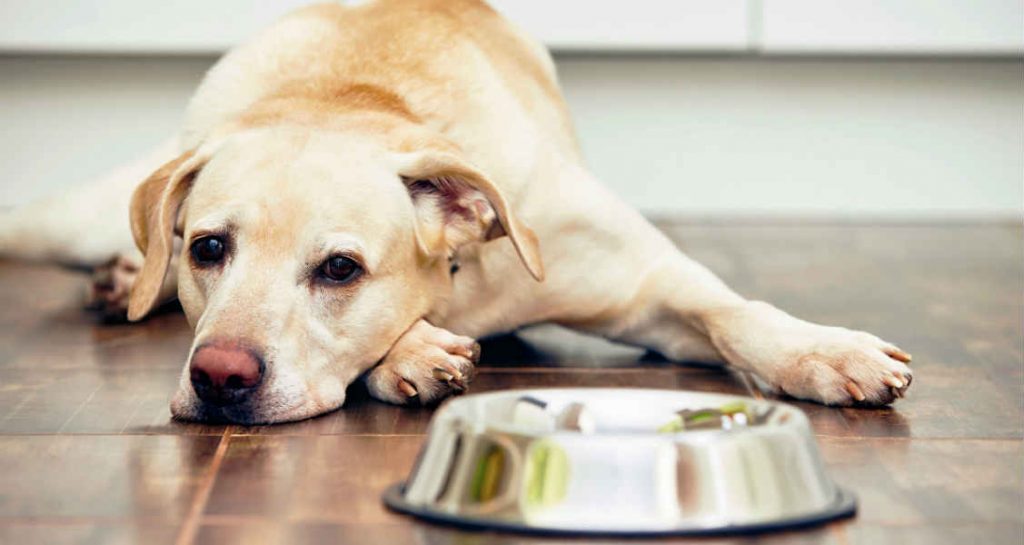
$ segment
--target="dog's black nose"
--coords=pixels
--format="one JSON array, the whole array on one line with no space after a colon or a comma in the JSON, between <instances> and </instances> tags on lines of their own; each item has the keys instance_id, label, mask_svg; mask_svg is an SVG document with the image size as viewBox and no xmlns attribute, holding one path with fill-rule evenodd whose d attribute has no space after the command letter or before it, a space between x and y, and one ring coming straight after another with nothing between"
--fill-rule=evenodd
<instances>
[{"instance_id":1,"label":"dog's black nose","mask_svg":"<svg viewBox=\"0 0 1024 545\"><path fill-rule=\"evenodd\" d=\"M264 362L249 349L232 344L215 343L201 346L193 355L190 365L190 375L191 383L196 394L202 401L219 406L236 404L245 400L261 383L264 369Z\"/></svg>"}]
</instances>

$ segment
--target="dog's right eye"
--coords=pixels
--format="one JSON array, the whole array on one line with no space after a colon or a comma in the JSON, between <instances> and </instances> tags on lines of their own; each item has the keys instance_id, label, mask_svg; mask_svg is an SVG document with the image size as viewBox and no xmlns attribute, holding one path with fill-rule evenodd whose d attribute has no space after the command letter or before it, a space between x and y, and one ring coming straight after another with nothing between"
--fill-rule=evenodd
<instances>
[{"instance_id":1,"label":"dog's right eye","mask_svg":"<svg viewBox=\"0 0 1024 545\"><path fill-rule=\"evenodd\" d=\"M225 254L226 245L223 239L217 236L208 236L196 240L192 243L191 250L191 254L195 263L202 266L207 266L214 265L222 261Z\"/></svg>"}]
</instances>

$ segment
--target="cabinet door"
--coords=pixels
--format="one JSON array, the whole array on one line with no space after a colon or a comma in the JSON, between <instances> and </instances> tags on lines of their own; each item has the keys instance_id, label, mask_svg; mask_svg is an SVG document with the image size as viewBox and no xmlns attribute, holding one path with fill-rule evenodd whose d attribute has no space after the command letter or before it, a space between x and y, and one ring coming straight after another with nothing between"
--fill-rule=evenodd
<instances>
[{"instance_id":1,"label":"cabinet door","mask_svg":"<svg viewBox=\"0 0 1024 545\"><path fill-rule=\"evenodd\" d=\"M310 0L276 0L272 2L256 0L0 0L0 51L28 52L171 53L214 53L226 50L281 15L299 6L308 4Z\"/></svg>"},{"instance_id":2,"label":"cabinet door","mask_svg":"<svg viewBox=\"0 0 1024 545\"><path fill-rule=\"evenodd\" d=\"M945 55L979 54L984 55L1003 55L1024 53L1024 2L1017 0L763 0L759 46L766 53L930 54Z\"/></svg>"},{"instance_id":3,"label":"cabinet door","mask_svg":"<svg viewBox=\"0 0 1024 545\"><path fill-rule=\"evenodd\" d=\"M597 0L492 0L491 4L530 34L558 51L645 51L742 51L750 48L748 0L639 0L619 1Z\"/></svg>"}]
</instances>

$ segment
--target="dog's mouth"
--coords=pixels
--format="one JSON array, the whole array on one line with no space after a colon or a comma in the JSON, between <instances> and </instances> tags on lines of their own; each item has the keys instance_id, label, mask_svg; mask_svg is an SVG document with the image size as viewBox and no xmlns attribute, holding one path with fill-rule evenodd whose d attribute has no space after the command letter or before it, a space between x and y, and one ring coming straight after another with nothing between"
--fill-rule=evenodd
<instances>
[{"instance_id":1,"label":"dog's mouth","mask_svg":"<svg viewBox=\"0 0 1024 545\"><path fill-rule=\"evenodd\" d=\"M181 422L213 424L257 425L276 424L305 419L320 413L309 409L307 401L301 397L286 403L266 403L259 400L252 400L230 405L218 405L205 403L190 396L181 395L180 391L171 404L172 419Z\"/></svg>"},{"instance_id":2,"label":"dog's mouth","mask_svg":"<svg viewBox=\"0 0 1024 545\"><path fill-rule=\"evenodd\" d=\"M173 414L174 419L181 421L214 424L224 424L255 425L272 423L266 418L249 408L235 405L222 407L213 406L204 404L196 408L193 412L186 414Z\"/></svg>"}]
</instances>

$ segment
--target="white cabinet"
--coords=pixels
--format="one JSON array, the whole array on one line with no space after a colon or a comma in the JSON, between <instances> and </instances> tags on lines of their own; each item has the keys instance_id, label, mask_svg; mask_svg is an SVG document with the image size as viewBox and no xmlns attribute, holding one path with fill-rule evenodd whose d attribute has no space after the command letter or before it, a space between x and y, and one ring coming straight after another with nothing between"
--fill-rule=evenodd
<instances>
[{"instance_id":1,"label":"white cabinet","mask_svg":"<svg viewBox=\"0 0 1024 545\"><path fill-rule=\"evenodd\" d=\"M220 53L293 8L311 3L306 0L0 0L0 52L152 53Z\"/></svg>"},{"instance_id":2,"label":"white cabinet","mask_svg":"<svg viewBox=\"0 0 1024 545\"><path fill-rule=\"evenodd\" d=\"M769 54L828 54L833 53L856 54L951 54L1018 54L1024 51L1024 0L761 0L759 50Z\"/></svg>"},{"instance_id":3,"label":"white cabinet","mask_svg":"<svg viewBox=\"0 0 1024 545\"><path fill-rule=\"evenodd\" d=\"M494 7L556 51L628 52L633 51L789 54L948 55L1018 55L1024 52L1024 0L490 0ZM224 51L281 14L312 0L0 0L0 53L39 52L74 53L215 53Z\"/></svg>"},{"instance_id":4,"label":"white cabinet","mask_svg":"<svg viewBox=\"0 0 1024 545\"><path fill-rule=\"evenodd\" d=\"M733 52L750 48L748 0L639 0L619 1L597 0L491 0L492 6L553 49L563 51L598 51L677 50Z\"/></svg>"}]
</instances>

